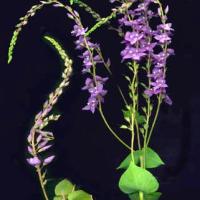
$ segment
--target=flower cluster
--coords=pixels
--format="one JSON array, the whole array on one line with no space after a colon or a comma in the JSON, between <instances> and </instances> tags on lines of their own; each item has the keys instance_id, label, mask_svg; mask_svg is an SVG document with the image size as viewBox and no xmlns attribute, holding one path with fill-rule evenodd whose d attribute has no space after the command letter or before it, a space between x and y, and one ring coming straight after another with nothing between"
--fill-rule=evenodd
<instances>
[{"instance_id":1,"label":"flower cluster","mask_svg":"<svg viewBox=\"0 0 200 200\"><path fill-rule=\"evenodd\" d=\"M69 79L72 73L72 61L58 43L52 38L46 35L45 39L49 41L55 48L59 53L64 62L65 69L62 73L62 80L61 82L55 90L51 93L50 93L48 98L45 102L43 106L43 109L36 115L33 127L31 128L30 133L27 139L28 143L28 151L31 156L31 157L27 159L27 162L31 165L37 168L45 166L49 164L54 160L55 156L53 155L47 157L40 154L46 153L46 151L50 149L53 145L49 143L54 139L53 133L52 132L44 131L43 129L48 125L50 121L57 121L60 117L60 115L50 114L51 110L52 112L53 107L57 102L59 98L62 94L65 87L69 86Z\"/></svg>"},{"instance_id":2,"label":"flower cluster","mask_svg":"<svg viewBox=\"0 0 200 200\"><path fill-rule=\"evenodd\" d=\"M170 99L166 94L166 88L168 87L165 80L166 76L166 62L168 57L175 52L167 47L171 42L171 37L173 29L171 23L167 23L167 14L169 9L168 5L163 12L158 0L149 0L139 1L135 0L132 2L137 2L136 6L128 10L125 13L122 18L119 19L120 28L124 27L129 30L124 33L124 39L122 43L126 44L125 45L125 49L121 51L122 60L130 60L138 63L148 61L153 68L148 74L148 78L150 79L150 86L145 92L146 95L150 96L161 94L162 96L168 104L172 103ZM160 18L161 24L157 25L155 31L151 26L151 18ZM154 4L158 5L157 13L150 9L150 4Z\"/></svg>"},{"instance_id":3,"label":"flower cluster","mask_svg":"<svg viewBox=\"0 0 200 200\"><path fill-rule=\"evenodd\" d=\"M85 82L85 86L81 89L84 90L88 90L90 94L87 105L82 109L84 110L89 110L93 113L94 113L97 106L99 102L104 102L104 98L102 98L106 95L107 91L103 89L104 83L109 79L107 78L103 78L99 76L96 76L95 81L97 82L95 83L93 79L89 78L87 78Z\"/></svg>"},{"instance_id":4,"label":"flower cluster","mask_svg":"<svg viewBox=\"0 0 200 200\"><path fill-rule=\"evenodd\" d=\"M52 146L49 142L54 139L53 134L52 132L43 131L37 130L32 129L31 132L28 137L28 141L30 145L28 145L28 151L31 156L32 154L32 157L27 159L27 162L31 165L35 167L42 166L40 165L45 166L51 163L55 157L54 155L49 156L46 158L42 159L38 157L38 154L43 153L47 150L51 148ZM36 138L36 143L34 146L31 144L36 133L37 134L38 134Z\"/></svg>"},{"instance_id":5,"label":"flower cluster","mask_svg":"<svg viewBox=\"0 0 200 200\"><path fill-rule=\"evenodd\" d=\"M89 74L93 77L87 78L85 82L85 86L81 89L84 90L88 90L90 96L88 100L87 105L82 109L84 110L88 110L94 113L99 103L104 102L104 96L105 96L107 92L104 88L104 86L105 82L109 79L107 77L103 78L98 75L96 75L96 65L99 64L105 64L105 62L103 58L100 53L101 51L99 46L100 45L95 43L91 42L90 38L86 36L87 28L83 27L80 20L79 15L75 10L73 13L68 14L68 17L74 20L76 24L74 26L72 31L71 32L72 36L76 37L78 39L75 41L76 49L83 51L81 56L78 56L82 59L83 65L82 73L85 74Z\"/></svg>"}]
</instances>

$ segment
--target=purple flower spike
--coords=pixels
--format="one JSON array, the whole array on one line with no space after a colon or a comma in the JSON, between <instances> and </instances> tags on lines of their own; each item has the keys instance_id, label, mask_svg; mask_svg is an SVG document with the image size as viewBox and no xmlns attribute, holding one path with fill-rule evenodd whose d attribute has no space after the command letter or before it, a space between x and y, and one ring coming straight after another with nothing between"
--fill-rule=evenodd
<instances>
[{"instance_id":1,"label":"purple flower spike","mask_svg":"<svg viewBox=\"0 0 200 200\"><path fill-rule=\"evenodd\" d=\"M147 63L151 63L151 73L147 74L148 79L150 79L150 88L146 89L144 92L147 96L151 97L154 95L161 95L165 102L171 105L172 101L170 99L166 94L166 88L168 87L165 80L166 74L166 63L169 56L174 54L173 50L168 48L168 46L171 42L171 37L174 30L172 27L172 24L167 22L167 14L169 9L168 5L163 12L160 7L155 0L145 0L141 1L137 0L130 0L130 2L137 2L136 6L128 9L119 20L120 30L121 28L122 32L124 27L124 33L123 44L125 44L125 48L121 52L122 61L129 60L137 63L142 65L146 62ZM160 24L159 23L154 30L151 26L151 18L159 18ZM157 12L151 9L151 3L158 7Z\"/></svg>"},{"instance_id":2,"label":"purple flower spike","mask_svg":"<svg viewBox=\"0 0 200 200\"><path fill-rule=\"evenodd\" d=\"M108 78L103 78L95 74L95 77L93 73L93 71L97 69L96 68L97 64L105 63L104 59L102 57L101 52L100 45L92 42L91 41L89 37L85 36L87 29L84 29L78 16L77 17L74 21L76 23L72 32L70 33L74 36L78 38L75 43L76 47L76 49L82 50L82 55L78 57L82 58L84 69L83 67L82 72L85 74L89 73L91 75L92 73L92 78L87 78L85 82L85 86L82 87L82 90L86 90L89 92L90 96L88 99L87 105L81 110L88 110L94 113L99 103L100 102L104 102L104 97L107 93L107 92L103 87ZM133 37L133 40L138 40L141 36L136 33L135 34L135 39ZM131 36L130 35L130 40L131 40ZM111 2L115 2L114 0ZM133 43L133 41L129 42Z\"/></svg>"},{"instance_id":3,"label":"purple flower spike","mask_svg":"<svg viewBox=\"0 0 200 200\"><path fill-rule=\"evenodd\" d=\"M51 156L50 156L45 159L44 158L43 165L44 166L50 164L55 158L55 156L53 155Z\"/></svg>"},{"instance_id":4,"label":"purple flower spike","mask_svg":"<svg viewBox=\"0 0 200 200\"><path fill-rule=\"evenodd\" d=\"M39 166L41 164L41 160L36 156L35 157L27 159L27 162L31 165L35 167Z\"/></svg>"}]
</instances>

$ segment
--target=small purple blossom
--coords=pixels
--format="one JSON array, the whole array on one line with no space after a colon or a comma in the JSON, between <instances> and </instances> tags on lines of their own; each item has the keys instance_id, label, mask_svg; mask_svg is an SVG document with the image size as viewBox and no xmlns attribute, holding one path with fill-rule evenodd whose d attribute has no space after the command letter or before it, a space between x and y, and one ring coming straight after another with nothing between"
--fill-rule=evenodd
<instances>
[{"instance_id":1,"label":"small purple blossom","mask_svg":"<svg viewBox=\"0 0 200 200\"><path fill-rule=\"evenodd\" d=\"M144 57L146 54L144 50L144 49L135 48L130 46L127 46L121 53L121 57L122 55L123 60L130 59L137 61L140 61L142 57Z\"/></svg>"},{"instance_id":2,"label":"small purple blossom","mask_svg":"<svg viewBox=\"0 0 200 200\"><path fill-rule=\"evenodd\" d=\"M143 34L140 34L136 32L126 32L125 36L124 40L125 38L125 41L129 42L132 46L133 45L141 39L143 38Z\"/></svg>"},{"instance_id":3,"label":"small purple blossom","mask_svg":"<svg viewBox=\"0 0 200 200\"><path fill-rule=\"evenodd\" d=\"M40 165L41 164L41 160L36 156L28 159L27 158L27 162L32 166L36 167Z\"/></svg>"},{"instance_id":4,"label":"small purple blossom","mask_svg":"<svg viewBox=\"0 0 200 200\"><path fill-rule=\"evenodd\" d=\"M166 33L162 33L164 34L155 35L155 39L157 40L162 44L163 44L170 41L171 39Z\"/></svg>"},{"instance_id":5,"label":"small purple blossom","mask_svg":"<svg viewBox=\"0 0 200 200\"><path fill-rule=\"evenodd\" d=\"M78 25L74 25L74 28L72 32L71 30L71 34L76 37L81 36L85 34L87 30L87 28L85 29Z\"/></svg>"},{"instance_id":6,"label":"small purple blossom","mask_svg":"<svg viewBox=\"0 0 200 200\"><path fill-rule=\"evenodd\" d=\"M44 166L45 166L51 163L55 158L55 156L53 155L51 156L50 156L45 159L44 158L43 165Z\"/></svg>"}]
</instances>

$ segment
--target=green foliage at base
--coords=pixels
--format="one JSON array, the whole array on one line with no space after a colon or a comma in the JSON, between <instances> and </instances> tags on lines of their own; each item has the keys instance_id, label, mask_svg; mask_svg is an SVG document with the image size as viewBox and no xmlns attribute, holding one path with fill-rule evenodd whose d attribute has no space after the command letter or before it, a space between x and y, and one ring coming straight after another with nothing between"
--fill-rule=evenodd
<instances>
[{"instance_id":1,"label":"green foliage at base","mask_svg":"<svg viewBox=\"0 0 200 200\"><path fill-rule=\"evenodd\" d=\"M145 199L143 200L159 200L159 198L160 198L162 194L159 192L154 192L156 193L148 194L144 194L143 198ZM139 193L137 193L129 195L130 200L140 200Z\"/></svg>"},{"instance_id":2,"label":"green foliage at base","mask_svg":"<svg viewBox=\"0 0 200 200\"><path fill-rule=\"evenodd\" d=\"M155 177L148 171L143 168L136 166L132 160L128 168L122 175L119 182L119 186L120 190L126 194L130 194L138 192L142 192L146 194L150 194L155 192L158 190L159 186L159 184Z\"/></svg>"},{"instance_id":3,"label":"green foliage at base","mask_svg":"<svg viewBox=\"0 0 200 200\"><path fill-rule=\"evenodd\" d=\"M164 163L157 153L152 149L148 147L145 152L145 168L156 168L162 165L164 165ZM136 165L139 165L140 163L140 159L144 157L144 149L140 150L134 151L134 160ZM131 154L129 154L121 163L119 167L116 169L127 169L130 164L131 160Z\"/></svg>"},{"instance_id":4,"label":"green foliage at base","mask_svg":"<svg viewBox=\"0 0 200 200\"><path fill-rule=\"evenodd\" d=\"M54 200L64 200L62 199L71 200L93 200L92 195L82 190L77 189L76 191L76 186L68 180L66 179L64 179L57 184L55 188L55 195L53 199Z\"/></svg>"}]
</instances>

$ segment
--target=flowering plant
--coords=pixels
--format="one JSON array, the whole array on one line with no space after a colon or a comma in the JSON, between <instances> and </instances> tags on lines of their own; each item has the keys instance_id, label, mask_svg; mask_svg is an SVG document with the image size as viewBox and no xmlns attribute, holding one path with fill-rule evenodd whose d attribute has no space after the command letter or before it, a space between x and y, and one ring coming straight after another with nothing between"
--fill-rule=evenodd
<instances>
[{"instance_id":1,"label":"flowering plant","mask_svg":"<svg viewBox=\"0 0 200 200\"><path fill-rule=\"evenodd\" d=\"M69 0L64 3L57 0L45 0L34 6L30 9L24 17L20 18L20 22L16 27L10 45L8 55L8 64L12 60L14 48L19 34L30 18L34 16L37 11L42 9L45 5L50 5L56 8L62 8L66 10L68 18L73 21L74 25L71 34L75 41L75 49L81 52L80 58L83 64L82 73L86 78L82 90L88 92L89 96L87 104L81 109L92 113L99 112L103 122L114 137L126 148L131 152L126 157L119 165L118 170L124 170L119 181L119 187L122 192L128 195L129 199L150 199L154 200L159 199L161 193L158 192L159 184L156 178L149 170L153 169L165 164L159 156L150 146L151 137L157 120L161 104L164 102L171 105L172 101L167 93L166 75L167 71L166 63L169 56L174 54L173 49L169 48L173 31L172 25L168 20L167 15L169 11L169 6L163 6L160 0L109 0L113 7L111 14L106 17L102 17L87 4L79 0ZM59 97L63 93L63 89L68 85L72 70L72 61L58 42L51 36L44 37L58 52L64 63L65 68L62 74L62 80L58 87L49 95L48 100L44 103L43 108L36 116L28 138L28 151L30 155L27 162L35 168L38 175L43 193L46 200L49 199L45 186L47 182L46 175L46 167L54 160L55 155L46 156L46 151L52 147L50 143L54 138L54 134L45 130L50 121L57 121L61 115L50 114ZM123 100L124 104L121 112L124 119L120 127L121 131L129 133L130 139L129 145L121 139L118 133L112 128L105 115L103 109L103 104L108 93L105 88L110 76L112 76L112 64L109 58L105 59L100 46L91 36L93 32L97 31L104 25L108 26L111 30L115 30L119 37L119 41L124 45L120 55L122 62L118 65L124 65L126 68L126 74L124 77L127 81L128 94L125 93L118 87L119 92ZM56 186L54 199L85 200L93 199L91 195L81 190L76 190L76 188L69 180L64 180ZM79 14L74 8L78 6L82 8L87 12L97 21L91 28L85 27ZM100 65L104 66L108 76L103 76L99 74ZM117 21L117 28L112 25L112 21Z\"/></svg>"}]
</instances>

